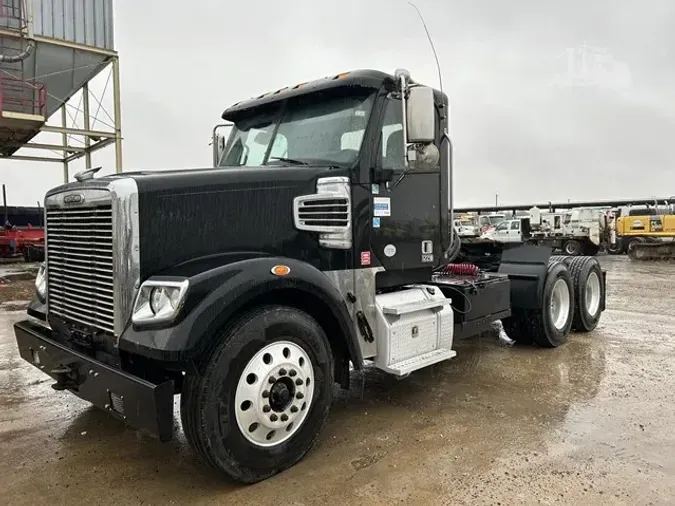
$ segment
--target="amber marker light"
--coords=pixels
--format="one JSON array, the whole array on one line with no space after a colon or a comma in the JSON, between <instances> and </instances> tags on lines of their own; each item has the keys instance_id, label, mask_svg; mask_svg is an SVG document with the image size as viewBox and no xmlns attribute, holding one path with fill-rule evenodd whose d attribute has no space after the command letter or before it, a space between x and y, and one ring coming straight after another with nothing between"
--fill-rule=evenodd
<instances>
[{"instance_id":1,"label":"amber marker light","mask_svg":"<svg viewBox=\"0 0 675 506\"><path fill-rule=\"evenodd\" d=\"M289 274L290 273L290 269L288 266L284 265L276 265L271 269L271 273L277 276L285 276Z\"/></svg>"}]
</instances>

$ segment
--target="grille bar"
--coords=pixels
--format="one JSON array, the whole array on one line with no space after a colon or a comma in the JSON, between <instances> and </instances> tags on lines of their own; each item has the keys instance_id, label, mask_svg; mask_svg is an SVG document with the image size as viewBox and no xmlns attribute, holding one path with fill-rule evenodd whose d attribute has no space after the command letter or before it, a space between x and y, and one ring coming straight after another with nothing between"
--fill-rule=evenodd
<instances>
[{"instance_id":1,"label":"grille bar","mask_svg":"<svg viewBox=\"0 0 675 506\"><path fill-rule=\"evenodd\" d=\"M69 209L59 208L47 209L46 214L48 278L47 282L49 311L67 321L88 326L114 334L113 234L112 205L108 204L93 207Z\"/></svg>"}]
</instances>

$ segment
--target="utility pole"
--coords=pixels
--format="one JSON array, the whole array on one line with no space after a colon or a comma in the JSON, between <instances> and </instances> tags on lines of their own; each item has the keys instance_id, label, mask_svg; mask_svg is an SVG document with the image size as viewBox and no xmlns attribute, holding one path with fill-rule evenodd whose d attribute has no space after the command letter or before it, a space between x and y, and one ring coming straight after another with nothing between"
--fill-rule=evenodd
<instances>
[{"instance_id":1,"label":"utility pole","mask_svg":"<svg viewBox=\"0 0 675 506\"><path fill-rule=\"evenodd\" d=\"M495 207L499 206L498 205L498 194L495 194Z\"/></svg>"}]
</instances>

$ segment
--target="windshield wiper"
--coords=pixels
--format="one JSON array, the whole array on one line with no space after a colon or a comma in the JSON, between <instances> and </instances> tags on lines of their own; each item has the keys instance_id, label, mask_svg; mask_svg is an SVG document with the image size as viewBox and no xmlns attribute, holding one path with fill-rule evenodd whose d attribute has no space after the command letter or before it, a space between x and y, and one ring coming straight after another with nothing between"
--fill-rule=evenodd
<instances>
[{"instance_id":1,"label":"windshield wiper","mask_svg":"<svg viewBox=\"0 0 675 506\"><path fill-rule=\"evenodd\" d=\"M271 157L268 159L272 160L276 160L287 163L295 165L308 165L310 164L306 161L297 159L281 157Z\"/></svg>"}]
</instances>

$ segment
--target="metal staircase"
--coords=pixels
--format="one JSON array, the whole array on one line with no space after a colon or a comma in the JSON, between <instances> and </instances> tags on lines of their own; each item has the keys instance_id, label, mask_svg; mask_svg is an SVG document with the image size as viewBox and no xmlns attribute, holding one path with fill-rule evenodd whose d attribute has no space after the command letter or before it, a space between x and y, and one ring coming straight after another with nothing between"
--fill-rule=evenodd
<instances>
[{"instance_id":1,"label":"metal staircase","mask_svg":"<svg viewBox=\"0 0 675 506\"><path fill-rule=\"evenodd\" d=\"M47 116L46 107L47 93L44 85L26 77L25 67L26 60L16 61L0 61L0 155L10 156L38 133ZM0 0L0 28L7 32L7 35L0 35L0 55L7 57L14 57L23 53L29 43L26 36L26 23L23 0Z\"/></svg>"}]
</instances>

